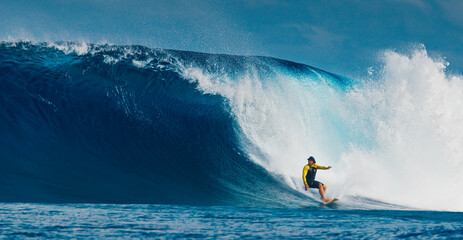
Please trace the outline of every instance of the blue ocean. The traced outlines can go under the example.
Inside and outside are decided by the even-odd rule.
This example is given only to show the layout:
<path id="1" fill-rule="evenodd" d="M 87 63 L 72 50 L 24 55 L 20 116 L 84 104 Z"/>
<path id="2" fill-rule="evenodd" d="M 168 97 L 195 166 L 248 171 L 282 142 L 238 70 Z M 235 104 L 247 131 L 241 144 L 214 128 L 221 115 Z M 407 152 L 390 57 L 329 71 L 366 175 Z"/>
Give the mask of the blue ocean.
<path id="1" fill-rule="evenodd" d="M 463 239 L 463 147 L 463 83 L 461 77 L 445 73 L 446 64 L 429 57 L 425 49 L 418 48 L 409 55 L 385 51 L 382 65 L 371 69 L 368 76 L 351 79 L 310 66 L 270 57 L 226 55 L 153 48 L 135 45 L 92 44 L 84 42 L 43 42 L 15 41 L 0 43 L 0 233 L 5 239 L 130 238 L 221 238 L 238 239 L 330 238 L 357 239 L 396 238 Z M 316 189 L 305 191 L 301 172 L 310 155 L 316 156 L 317 164 L 334 168 L 317 172 L 317 179 L 327 185 L 327 197 L 340 199 L 328 205 L 323 204 Z"/>

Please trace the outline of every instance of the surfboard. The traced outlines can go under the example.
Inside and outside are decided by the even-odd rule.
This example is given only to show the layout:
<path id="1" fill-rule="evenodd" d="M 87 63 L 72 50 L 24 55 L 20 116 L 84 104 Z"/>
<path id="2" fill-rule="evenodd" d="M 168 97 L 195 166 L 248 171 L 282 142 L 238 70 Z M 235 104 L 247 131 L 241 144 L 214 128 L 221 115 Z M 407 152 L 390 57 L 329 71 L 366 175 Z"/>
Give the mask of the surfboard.
<path id="1" fill-rule="evenodd" d="M 326 203 L 323 204 L 327 205 L 332 204 L 334 202 L 340 200 L 336 198 L 335 198 L 330 201 Z"/>

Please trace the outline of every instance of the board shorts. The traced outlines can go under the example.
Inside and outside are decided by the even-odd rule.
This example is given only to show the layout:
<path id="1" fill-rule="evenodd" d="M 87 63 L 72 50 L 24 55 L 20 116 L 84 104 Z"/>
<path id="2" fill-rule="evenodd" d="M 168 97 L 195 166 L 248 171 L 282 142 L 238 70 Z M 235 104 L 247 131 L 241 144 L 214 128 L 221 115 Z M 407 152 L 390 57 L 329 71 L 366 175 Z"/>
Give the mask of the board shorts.
<path id="1" fill-rule="evenodd" d="M 323 184 L 321 185 L 324 186 L 324 184 L 318 181 L 315 181 L 311 182 L 307 185 L 309 185 L 309 188 L 314 188 L 318 189 L 319 188 L 319 184 Z"/>

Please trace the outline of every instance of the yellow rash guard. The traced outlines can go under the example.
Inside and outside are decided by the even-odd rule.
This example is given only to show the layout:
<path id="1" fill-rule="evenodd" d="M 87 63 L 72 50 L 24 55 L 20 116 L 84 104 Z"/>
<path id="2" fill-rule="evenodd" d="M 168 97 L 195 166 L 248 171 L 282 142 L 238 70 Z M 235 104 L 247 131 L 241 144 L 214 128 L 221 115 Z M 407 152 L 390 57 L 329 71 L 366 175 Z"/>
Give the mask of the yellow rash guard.
<path id="1" fill-rule="evenodd" d="M 317 169 L 328 169 L 328 167 L 322 166 L 320 166 L 314 163 L 312 166 L 309 166 L 308 164 L 304 166 L 303 171 L 303 180 L 305 184 L 305 185 L 309 185 L 308 181 L 311 182 L 313 182 L 315 179 L 315 177 Z M 310 179 L 307 179 L 308 178 Z"/>

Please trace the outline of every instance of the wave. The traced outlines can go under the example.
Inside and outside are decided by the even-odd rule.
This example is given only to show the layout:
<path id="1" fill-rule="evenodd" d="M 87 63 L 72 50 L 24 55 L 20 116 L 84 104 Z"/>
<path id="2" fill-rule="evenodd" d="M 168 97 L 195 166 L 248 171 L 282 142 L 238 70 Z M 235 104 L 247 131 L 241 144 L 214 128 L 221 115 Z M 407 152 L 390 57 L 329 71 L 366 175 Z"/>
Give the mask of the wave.
<path id="1" fill-rule="evenodd" d="M 1 117 L 1 197 L 1 201 L 153 203 L 186 204 L 262 204 L 283 202 L 270 194 L 284 192 L 300 200 L 303 196 L 292 190 L 270 175 L 261 167 L 249 160 L 239 146 L 235 131 L 236 123 L 223 97 L 201 93 L 195 84 L 187 81 L 180 76 L 173 63 L 175 51 L 153 50 L 138 46 L 121 47 L 117 46 L 83 45 L 71 43 L 39 44 L 21 42 L 2 44 L 0 52 L 0 65 L 2 74 L 0 95 Z M 267 188 L 265 194 L 254 191 Z M 198 61 L 201 56 L 193 54 Z"/>
<path id="2" fill-rule="evenodd" d="M 389 52 L 384 55 L 385 65 L 380 72 L 365 80 L 352 80 L 310 66 L 267 57 L 237 56 L 148 48 L 140 46 L 121 46 L 66 42 L 51 43 L 3 42 L 0 46 L 0 69 L 2 73 L 0 95 L 0 190 L 0 201 L 29 202 L 90 202 L 265 206 L 318 206 L 317 192 L 303 192 L 300 176 L 308 155 L 315 155 L 320 165 L 334 165 L 333 170 L 320 172 L 318 177 L 329 186 L 329 195 L 344 198 L 343 208 L 389 208 L 398 205 L 416 208 L 462 210 L 463 206 L 447 197 L 457 199 L 463 194 L 456 186 L 461 183 L 462 131 L 458 131 L 462 116 L 462 79 L 458 76 L 446 76 L 443 62 L 428 57 L 424 49 L 418 49 L 410 56 Z"/>

